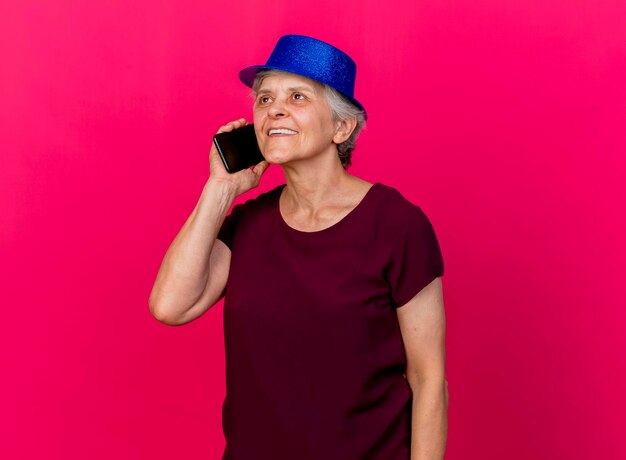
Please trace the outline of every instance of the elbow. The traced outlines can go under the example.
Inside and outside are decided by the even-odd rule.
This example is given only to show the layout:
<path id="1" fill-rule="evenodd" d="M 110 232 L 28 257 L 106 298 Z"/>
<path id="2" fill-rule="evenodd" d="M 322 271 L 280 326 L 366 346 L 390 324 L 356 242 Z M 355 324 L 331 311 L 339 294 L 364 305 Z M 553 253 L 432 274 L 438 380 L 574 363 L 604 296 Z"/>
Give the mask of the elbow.
<path id="1" fill-rule="evenodd" d="M 158 321 L 164 324 L 169 325 L 176 325 L 176 321 L 172 314 L 172 309 L 167 306 L 163 301 L 163 299 L 158 297 L 154 288 L 150 295 L 148 300 L 148 304 L 149 310 L 152 316 Z"/>
<path id="2" fill-rule="evenodd" d="M 149 305 L 149 310 L 152 316 L 158 321 L 163 323 L 167 321 L 166 316 L 164 313 L 164 310 L 160 305 L 149 302 L 148 307 Z"/>
<path id="3" fill-rule="evenodd" d="M 179 320 L 173 317 L 168 309 L 160 304 L 149 302 L 149 309 L 152 316 L 158 321 L 163 324 L 171 326 L 176 326 L 180 324 Z"/>

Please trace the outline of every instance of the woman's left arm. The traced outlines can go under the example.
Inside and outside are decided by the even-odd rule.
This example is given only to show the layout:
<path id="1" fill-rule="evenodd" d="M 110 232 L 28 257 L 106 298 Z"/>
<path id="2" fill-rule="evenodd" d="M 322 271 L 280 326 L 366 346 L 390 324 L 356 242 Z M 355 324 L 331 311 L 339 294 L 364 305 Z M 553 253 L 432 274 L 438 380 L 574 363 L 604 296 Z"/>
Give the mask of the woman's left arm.
<path id="1" fill-rule="evenodd" d="M 413 392 L 411 442 L 411 460 L 437 460 L 444 459 L 447 437 L 448 421 L 448 391 L 445 370 L 445 314 L 444 310 L 441 278 L 437 277 L 408 302 L 396 310 L 407 357 L 407 379 Z"/>

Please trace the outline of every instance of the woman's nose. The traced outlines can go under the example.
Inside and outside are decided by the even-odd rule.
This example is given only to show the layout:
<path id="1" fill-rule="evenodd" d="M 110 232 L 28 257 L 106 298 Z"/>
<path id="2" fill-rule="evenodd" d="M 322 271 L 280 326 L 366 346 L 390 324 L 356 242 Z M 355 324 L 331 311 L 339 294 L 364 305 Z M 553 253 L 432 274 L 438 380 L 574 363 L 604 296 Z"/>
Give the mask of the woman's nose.
<path id="1" fill-rule="evenodd" d="M 286 115 L 287 111 L 285 107 L 283 102 L 277 99 L 271 106 L 268 112 L 270 116 L 275 117 L 282 117 Z"/>

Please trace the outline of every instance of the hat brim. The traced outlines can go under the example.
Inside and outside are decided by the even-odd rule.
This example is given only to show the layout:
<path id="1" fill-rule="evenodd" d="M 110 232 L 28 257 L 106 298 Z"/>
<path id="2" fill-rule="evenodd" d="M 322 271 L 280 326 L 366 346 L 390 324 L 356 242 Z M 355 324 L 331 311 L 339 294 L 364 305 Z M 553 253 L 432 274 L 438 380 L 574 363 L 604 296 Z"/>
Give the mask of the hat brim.
<path id="1" fill-rule="evenodd" d="M 292 72 L 278 67 L 263 65 L 253 65 L 255 66 L 250 66 L 243 69 L 239 72 L 239 77 L 242 82 L 248 87 L 252 87 L 257 73 L 261 70 L 276 70 L 287 73 L 294 73 Z M 367 121 L 367 113 L 363 105 L 359 101 L 352 97 L 342 92 L 337 90 L 341 94 L 358 108 L 363 111 L 364 117 Z M 301 74 L 296 74 L 316 81 L 320 81 L 307 75 Z"/>

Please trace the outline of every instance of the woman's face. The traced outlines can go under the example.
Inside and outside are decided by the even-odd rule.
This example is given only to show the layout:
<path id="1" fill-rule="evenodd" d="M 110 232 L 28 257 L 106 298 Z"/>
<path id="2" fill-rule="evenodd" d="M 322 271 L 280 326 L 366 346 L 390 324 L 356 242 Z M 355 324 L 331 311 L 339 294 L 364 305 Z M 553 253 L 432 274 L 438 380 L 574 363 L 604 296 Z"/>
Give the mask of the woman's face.
<path id="1" fill-rule="evenodd" d="M 322 84 L 308 78 L 289 73 L 282 73 L 265 77 L 257 92 L 253 108 L 255 129 L 259 146 L 266 160 L 271 164 L 283 164 L 290 161 L 311 158 L 321 153 L 328 152 L 336 155 L 337 150 L 332 141 L 335 133 L 331 112 L 324 94 Z M 296 132 L 282 133 L 269 133 L 273 128 L 285 128 Z"/>

